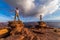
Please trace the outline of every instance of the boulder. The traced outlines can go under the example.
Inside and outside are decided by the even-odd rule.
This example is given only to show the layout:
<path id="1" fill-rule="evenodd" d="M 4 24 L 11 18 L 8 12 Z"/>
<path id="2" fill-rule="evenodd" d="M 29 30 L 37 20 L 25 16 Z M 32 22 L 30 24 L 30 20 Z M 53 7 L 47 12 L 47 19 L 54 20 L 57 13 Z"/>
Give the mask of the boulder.
<path id="1" fill-rule="evenodd" d="M 24 25 L 22 21 L 10 21 L 9 23 L 8 21 L 8 26 L 11 27 L 11 32 L 9 32 L 13 35 L 16 33 L 20 33 L 23 29 Z"/>
<path id="2" fill-rule="evenodd" d="M 6 28 L 2 28 L 4 29 L 0 29 L 0 38 L 3 38 L 8 36 L 10 32 L 10 30 Z"/>

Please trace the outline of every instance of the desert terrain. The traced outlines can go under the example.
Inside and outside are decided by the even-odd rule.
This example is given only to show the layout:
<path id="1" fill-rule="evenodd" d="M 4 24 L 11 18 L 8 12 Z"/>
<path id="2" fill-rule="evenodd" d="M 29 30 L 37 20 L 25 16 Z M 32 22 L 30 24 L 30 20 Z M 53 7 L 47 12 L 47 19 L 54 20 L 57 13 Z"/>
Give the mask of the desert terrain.
<path id="1" fill-rule="evenodd" d="M 48 23 L 47 26 L 47 28 L 38 28 L 34 27 L 39 24 L 36 22 L 27 22 L 29 23 L 24 23 L 24 26 L 21 32 L 19 33 L 17 33 L 13 35 L 10 34 L 4 37 L 0 37 L 0 40 L 60 40 L 60 29 L 55 27 L 50 27 L 50 25 L 53 26 L 52 23 Z M 0 29 L 8 26 L 8 23 L 0 23 Z M 37 26 L 37 27 L 38 27 L 39 26 Z M 8 33 L 7 32 L 7 34 L 8 34 Z"/>

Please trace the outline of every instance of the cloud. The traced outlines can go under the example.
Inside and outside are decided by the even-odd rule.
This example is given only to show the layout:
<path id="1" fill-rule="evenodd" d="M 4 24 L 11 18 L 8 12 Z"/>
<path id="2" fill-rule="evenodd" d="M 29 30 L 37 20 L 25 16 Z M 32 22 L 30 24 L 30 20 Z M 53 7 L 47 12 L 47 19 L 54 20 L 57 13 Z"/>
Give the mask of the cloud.
<path id="1" fill-rule="evenodd" d="M 58 9 L 60 10 L 60 0 L 58 0 L 59 2 L 58 4 L 59 8 Z"/>
<path id="2" fill-rule="evenodd" d="M 8 22 L 6 21 L 13 20 L 11 18 L 4 15 L 1 15 L 0 13 L 0 22 Z"/>
<path id="3" fill-rule="evenodd" d="M 6 2 L 10 4 L 10 5 L 14 7 L 18 7 L 23 10 L 23 11 L 22 15 L 28 17 L 29 16 L 33 16 L 39 18 L 40 15 L 43 15 L 44 16 L 48 14 L 52 14 L 54 12 L 58 9 L 58 0 L 38 0 L 36 3 L 36 0 L 5 0 Z M 39 1 L 39 2 L 38 3 L 38 1 Z M 37 4 L 38 4 L 38 5 L 37 6 Z"/>
<path id="4" fill-rule="evenodd" d="M 27 12 L 34 8 L 34 2 L 33 4 L 34 0 L 6 0 L 7 2 L 11 4 L 11 5 L 15 7 L 19 7 L 21 10 L 21 8 L 24 9 L 24 12 Z"/>
<path id="5" fill-rule="evenodd" d="M 59 17 L 55 17 L 44 19 L 47 20 L 60 20 L 60 16 Z"/>

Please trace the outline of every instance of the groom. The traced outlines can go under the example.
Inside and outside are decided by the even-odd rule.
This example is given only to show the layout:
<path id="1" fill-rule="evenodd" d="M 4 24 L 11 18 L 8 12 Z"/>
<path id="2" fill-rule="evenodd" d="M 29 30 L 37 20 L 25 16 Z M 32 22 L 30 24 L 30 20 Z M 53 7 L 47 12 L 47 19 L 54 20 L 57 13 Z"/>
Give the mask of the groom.
<path id="1" fill-rule="evenodd" d="M 16 21 L 16 16 L 18 19 L 19 22 L 19 10 L 16 6 L 15 13 L 14 21 Z"/>

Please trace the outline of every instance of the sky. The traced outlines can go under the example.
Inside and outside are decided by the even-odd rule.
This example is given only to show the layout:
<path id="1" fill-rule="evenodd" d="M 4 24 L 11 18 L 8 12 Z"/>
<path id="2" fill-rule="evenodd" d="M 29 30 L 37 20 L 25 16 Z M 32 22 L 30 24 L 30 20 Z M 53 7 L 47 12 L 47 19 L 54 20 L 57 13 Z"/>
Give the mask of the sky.
<path id="1" fill-rule="evenodd" d="M 14 20 L 14 16 L 15 12 L 11 10 L 15 10 L 16 7 L 20 7 L 18 8 L 21 9 L 20 14 L 20 20 L 22 20 L 24 22 L 39 21 L 40 21 L 39 16 L 42 15 L 43 16 L 43 20 L 49 21 L 47 20 L 60 20 L 60 1 L 58 0 L 0 0 L 0 22 L 4 22 L 13 21 Z M 23 12 L 22 13 L 22 11 L 23 11 Z"/>

